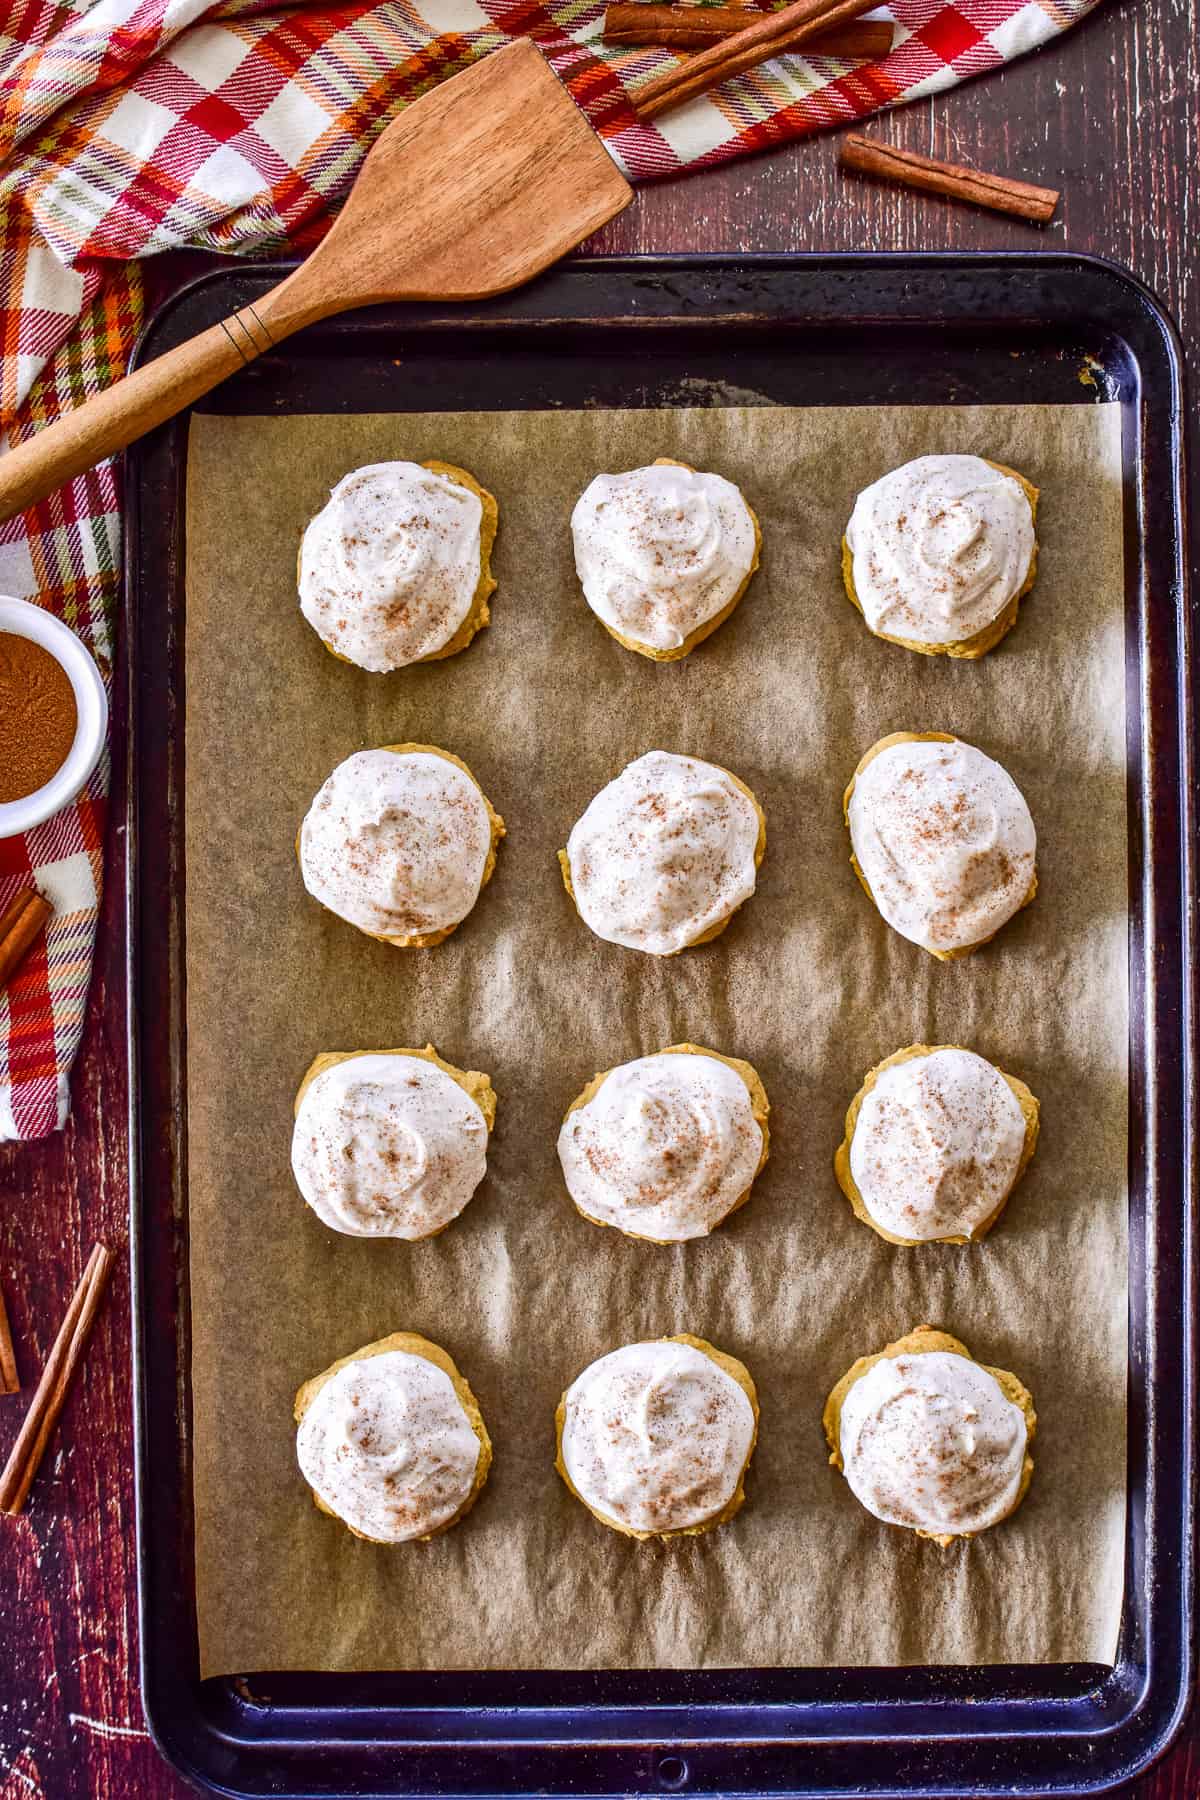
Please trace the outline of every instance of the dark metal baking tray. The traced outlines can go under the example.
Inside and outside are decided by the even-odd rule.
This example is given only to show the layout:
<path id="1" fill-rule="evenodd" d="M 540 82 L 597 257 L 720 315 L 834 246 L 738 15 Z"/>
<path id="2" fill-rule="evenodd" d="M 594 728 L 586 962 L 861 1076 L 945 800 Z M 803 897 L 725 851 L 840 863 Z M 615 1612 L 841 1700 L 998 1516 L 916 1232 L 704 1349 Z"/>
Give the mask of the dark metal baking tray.
<path id="1" fill-rule="evenodd" d="M 595 1673 L 285 1675 L 199 1681 L 194 1593 L 190 1449 L 183 805 L 183 583 L 186 416 L 147 438 L 128 455 L 125 640 L 130 713 L 130 965 L 131 1147 L 142 1669 L 146 1716 L 163 1753 L 190 1778 L 222 1794 L 318 1796 L 545 1794 L 1091 1794 L 1137 1773 L 1167 1745 L 1183 1714 L 1192 1676 L 1195 1018 L 1194 722 L 1184 525 L 1181 360 L 1175 331 L 1146 289 L 1113 265 L 1060 254 L 630 259 L 569 264 L 515 295 L 469 309 L 378 307 L 308 330 L 230 381 L 201 406 L 236 413 L 689 405 L 735 386 L 790 404 L 1121 401 L 1126 519 L 1131 1076 L 1128 1508 L 1125 1599 L 1118 1665 Z M 140 349 L 148 359 L 264 293 L 282 269 L 233 263 L 183 287 L 156 311 Z"/>

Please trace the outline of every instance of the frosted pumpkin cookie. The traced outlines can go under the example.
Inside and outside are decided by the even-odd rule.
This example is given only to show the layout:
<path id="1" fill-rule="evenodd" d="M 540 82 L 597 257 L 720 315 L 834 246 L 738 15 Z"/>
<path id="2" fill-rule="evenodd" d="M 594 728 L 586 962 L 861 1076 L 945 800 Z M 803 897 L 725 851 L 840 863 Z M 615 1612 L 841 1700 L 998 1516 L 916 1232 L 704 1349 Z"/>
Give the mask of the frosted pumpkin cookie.
<path id="1" fill-rule="evenodd" d="M 844 796 L 844 811 L 851 838 L 853 868 L 886 922 L 901 935 L 943 960 L 963 955 L 989 941 L 1014 914 L 1032 901 L 1036 892 L 1036 834 L 1028 807 L 1012 776 L 980 750 L 947 734 L 898 732 L 881 739 L 861 759 Z"/>
<path id="2" fill-rule="evenodd" d="M 1036 518 L 1038 490 L 1016 471 L 973 455 L 924 455 L 886 474 L 858 495 L 843 540 L 843 575 L 847 594 L 876 636 L 921 653 L 975 659 L 994 647 L 1015 624 L 1020 601 L 1033 585 L 1037 568 Z"/>
<path id="3" fill-rule="evenodd" d="M 1014 1374 L 977 1363 L 958 1339 L 924 1324 L 876 1354 L 859 1358 L 831 1391 L 822 1416 L 832 1464 L 841 1470 L 856 1497 L 874 1517 L 947 1546 L 957 1538 L 970 1538 L 1009 1516 L 1023 1500 L 1034 1471 L 1029 1451 L 1038 1423 L 1031 1395 Z"/>
<path id="4" fill-rule="evenodd" d="M 622 473 L 597 475 L 576 503 L 571 522 L 577 573 L 588 604 L 610 634 L 625 647 L 656 661 L 679 660 L 718 628 L 740 602 L 759 563 L 761 535 L 756 517 L 737 487 L 720 475 L 699 471 L 673 459 L 659 458 L 651 465 Z"/>
<path id="5" fill-rule="evenodd" d="M 596 795 L 573 828 L 559 859 L 566 888 L 585 923 L 603 940 L 661 956 L 671 955 L 717 936 L 753 891 L 766 843 L 765 814 L 751 790 L 725 768 L 691 757 L 653 750 L 634 761 Z"/>
<path id="6" fill-rule="evenodd" d="M 448 463 L 395 461 L 367 465 L 347 473 L 305 531 L 299 552 L 298 577 L 301 612 L 334 655 L 369 671 L 391 671 L 413 663 L 442 659 L 463 650 L 490 618 L 488 600 L 496 585 L 489 566 L 499 518 L 496 501 L 469 473 Z"/>
<path id="7" fill-rule="evenodd" d="M 752 1183 L 768 1159 L 768 1100 L 760 1078 L 750 1063 L 684 1043 L 597 1074 L 570 1105 L 559 1134 L 558 1153 L 568 1191 L 580 1214 L 596 1224 L 614 1227 L 628 1235 L 662 1244 L 705 1236 L 749 1199 Z"/>
<path id="8" fill-rule="evenodd" d="M 494 870 L 498 843 L 505 827 L 465 763 L 451 753 L 431 746 L 405 744 L 358 752 L 339 764 L 317 793 L 301 827 L 296 846 L 305 887 L 322 905 L 369 935 L 401 947 L 428 947 L 442 942 L 471 911 Z"/>
<path id="9" fill-rule="evenodd" d="M 486 1074 L 454 1068 L 429 1045 L 422 1049 L 320 1054 L 311 1064 L 297 1093 L 291 1158 L 294 1177 L 306 1202 L 326 1225 L 349 1236 L 419 1240 L 440 1233 L 463 1211 L 486 1172 L 486 1144 L 495 1119 L 496 1097 Z"/>
<path id="10" fill-rule="evenodd" d="M 892 1244 L 909 1245 L 931 1242 L 967 1243 L 983 1237 L 996 1222 L 1035 1151 L 1039 1127 L 1039 1104 L 1026 1085 L 975 1053 L 957 1046 L 916 1045 L 895 1052 L 869 1072 L 846 1113 L 845 1137 L 835 1156 L 835 1175 L 857 1217 Z"/>
<path id="11" fill-rule="evenodd" d="M 297 1458 L 318 1509 L 341 1520 L 354 1535 L 383 1545 L 426 1539 L 447 1530 L 469 1511 L 486 1481 L 492 1458 L 490 1439 L 475 1397 L 446 1351 L 418 1334 L 398 1331 L 341 1359 L 298 1389 L 294 1410 L 297 1427 Z"/>
<path id="12" fill-rule="evenodd" d="M 641 1539 L 700 1534 L 734 1517 L 744 1502 L 744 1477 L 755 1445 L 759 1412 L 754 1381 L 742 1363 L 699 1338 L 685 1335 L 628 1345 L 601 1357 L 586 1368 L 564 1393 L 556 1413 L 558 1440 L 557 1469 L 569 1489 L 600 1522 L 626 1535 Z"/>

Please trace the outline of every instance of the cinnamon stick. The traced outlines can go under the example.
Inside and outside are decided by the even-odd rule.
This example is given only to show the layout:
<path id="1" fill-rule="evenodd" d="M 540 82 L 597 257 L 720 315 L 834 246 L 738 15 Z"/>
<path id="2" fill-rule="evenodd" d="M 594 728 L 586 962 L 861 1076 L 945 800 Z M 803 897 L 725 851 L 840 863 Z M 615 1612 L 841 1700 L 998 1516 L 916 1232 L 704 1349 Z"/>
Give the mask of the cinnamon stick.
<path id="1" fill-rule="evenodd" d="M 744 30 L 758 15 L 756 9 L 746 5 L 655 4 L 652 0 L 620 0 L 606 8 L 602 37 L 609 43 L 699 49 Z M 889 21 L 857 21 L 800 41 L 808 54 L 847 60 L 876 60 L 892 50 L 893 28 Z M 794 48 L 794 42 L 780 48 Z"/>
<path id="2" fill-rule="evenodd" d="M 4 941 L 15 921 L 24 910 L 36 891 L 31 887 L 20 891 L 0 910 L 0 942 Z"/>
<path id="3" fill-rule="evenodd" d="M 16 1514 L 23 1507 L 75 1375 L 81 1363 L 112 1264 L 112 1253 L 98 1243 L 93 1249 L 48 1358 L 22 1426 L 0 1478 L 0 1513 Z"/>
<path id="4" fill-rule="evenodd" d="M 783 50 L 810 41 L 812 36 L 840 27 L 870 8 L 874 0 L 795 0 L 777 12 L 760 16 L 742 30 L 698 52 L 684 63 L 653 78 L 633 96 L 634 108 L 640 118 L 647 121 L 733 76 L 755 66 Z"/>
<path id="5" fill-rule="evenodd" d="M 52 914 L 52 906 L 35 890 L 31 888 L 20 893 L 0 912 L 0 990 L 4 987 L 13 974 Z"/>
<path id="6" fill-rule="evenodd" d="M 11 1330 L 2 1292 L 0 1290 L 0 1393 L 9 1394 L 19 1392 L 20 1382 Z"/>
<path id="7" fill-rule="evenodd" d="M 1037 223 L 1051 220 L 1060 197 L 1059 191 L 933 159 L 872 140 L 858 133 L 849 133 L 842 141 L 841 164 L 842 168 L 952 198 L 965 201 Z"/>

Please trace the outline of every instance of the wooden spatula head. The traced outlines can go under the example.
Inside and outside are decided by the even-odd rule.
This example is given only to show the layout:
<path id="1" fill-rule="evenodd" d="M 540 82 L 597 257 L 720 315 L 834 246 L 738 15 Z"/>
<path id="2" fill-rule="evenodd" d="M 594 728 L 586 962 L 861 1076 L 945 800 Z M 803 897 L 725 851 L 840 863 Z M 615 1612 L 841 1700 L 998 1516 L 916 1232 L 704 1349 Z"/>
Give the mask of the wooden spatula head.
<path id="1" fill-rule="evenodd" d="M 394 299 L 475 299 L 515 288 L 546 268 L 629 204 L 633 192 L 590 126 L 535 46 L 524 38 L 489 56 L 410 105 L 386 128 L 366 158 L 340 216 L 323 242 L 285 286 L 309 303 L 328 298 L 330 312 Z"/>
<path id="2" fill-rule="evenodd" d="M 520 39 L 425 94 L 388 126 L 370 152 L 338 220 L 304 264 L 270 292 L 121 380 L 0 458 L 0 522 L 198 400 L 218 383 L 312 322 L 358 306 L 394 300 L 464 300 L 504 292 L 534 277 L 629 204 L 631 189 L 533 44 Z"/>

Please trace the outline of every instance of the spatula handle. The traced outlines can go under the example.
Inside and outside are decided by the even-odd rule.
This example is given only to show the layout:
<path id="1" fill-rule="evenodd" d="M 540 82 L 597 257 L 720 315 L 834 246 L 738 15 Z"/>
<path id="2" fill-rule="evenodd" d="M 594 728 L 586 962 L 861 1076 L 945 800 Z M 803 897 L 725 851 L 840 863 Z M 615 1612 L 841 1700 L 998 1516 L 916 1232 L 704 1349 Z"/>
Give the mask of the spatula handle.
<path id="1" fill-rule="evenodd" d="M 269 332 L 261 317 L 262 303 L 257 310 L 250 305 L 144 366 L 0 457 L 0 522 L 10 518 L 176 414 L 265 351 L 282 334 L 275 323 Z"/>

